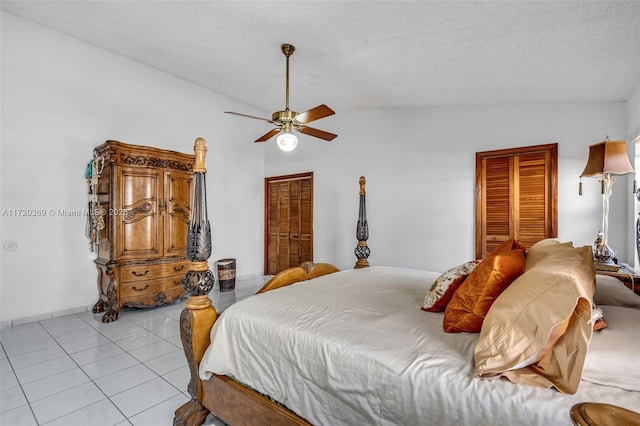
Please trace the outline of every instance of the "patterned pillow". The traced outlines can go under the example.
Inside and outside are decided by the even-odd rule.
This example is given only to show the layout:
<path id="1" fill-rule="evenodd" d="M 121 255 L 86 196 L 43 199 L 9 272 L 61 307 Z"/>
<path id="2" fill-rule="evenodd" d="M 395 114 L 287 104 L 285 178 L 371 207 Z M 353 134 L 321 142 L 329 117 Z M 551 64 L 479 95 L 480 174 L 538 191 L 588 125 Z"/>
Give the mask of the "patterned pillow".
<path id="1" fill-rule="evenodd" d="M 471 272 L 480 262 L 480 260 L 474 260 L 454 267 L 440 275 L 435 281 L 427 293 L 421 309 L 430 312 L 443 312 L 457 289 Z"/>

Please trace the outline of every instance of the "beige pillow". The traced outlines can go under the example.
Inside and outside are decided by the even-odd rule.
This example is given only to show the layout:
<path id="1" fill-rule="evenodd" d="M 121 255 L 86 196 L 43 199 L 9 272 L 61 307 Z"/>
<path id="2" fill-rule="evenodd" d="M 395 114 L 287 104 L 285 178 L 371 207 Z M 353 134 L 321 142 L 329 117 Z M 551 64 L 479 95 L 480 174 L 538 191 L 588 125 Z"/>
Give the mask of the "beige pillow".
<path id="1" fill-rule="evenodd" d="M 536 243 L 526 251 L 526 263 L 527 261 L 526 269 L 529 269 L 541 260 L 554 253 L 569 248 L 574 248 L 572 242 L 563 242 L 556 238 L 547 238 Z"/>
<path id="2" fill-rule="evenodd" d="M 573 248 L 565 244 L 555 246 L 550 252 L 543 255 L 534 252 L 534 262 L 527 266 L 526 272 L 514 281 L 495 301 L 484 320 L 479 339 L 475 348 L 475 371 L 477 376 L 483 378 L 505 377 L 514 382 L 546 387 L 554 387 L 564 393 L 575 393 L 580 383 L 585 356 L 592 333 L 591 312 L 592 300 L 595 289 L 595 271 L 591 246 Z"/>

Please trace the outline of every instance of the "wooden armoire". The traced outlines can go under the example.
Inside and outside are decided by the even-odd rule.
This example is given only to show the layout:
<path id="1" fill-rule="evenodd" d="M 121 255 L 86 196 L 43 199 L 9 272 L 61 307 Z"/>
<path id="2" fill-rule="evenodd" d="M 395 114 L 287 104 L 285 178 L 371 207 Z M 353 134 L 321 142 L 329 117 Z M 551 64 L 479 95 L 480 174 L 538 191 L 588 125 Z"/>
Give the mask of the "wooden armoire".
<path id="1" fill-rule="evenodd" d="M 92 311 L 96 313 L 108 309 L 102 319 L 103 323 L 115 321 L 122 306 L 141 307 L 151 307 L 176 300 L 183 295 L 183 278 L 188 268 L 186 249 L 193 177 L 194 156 L 156 148 L 132 145 L 110 140 L 94 149 L 94 158 L 105 159 L 98 178 L 97 195 L 104 226 L 99 232 L 96 248 L 97 254 L 95 262 L 98 272 L 97 282 L 99 298 Z"/>

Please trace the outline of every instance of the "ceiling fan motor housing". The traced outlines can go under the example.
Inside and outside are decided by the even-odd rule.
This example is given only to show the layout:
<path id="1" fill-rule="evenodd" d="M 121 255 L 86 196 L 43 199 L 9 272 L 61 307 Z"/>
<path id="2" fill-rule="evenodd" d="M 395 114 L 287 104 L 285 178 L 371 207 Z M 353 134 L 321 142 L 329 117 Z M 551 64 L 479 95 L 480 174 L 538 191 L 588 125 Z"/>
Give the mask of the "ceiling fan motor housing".
<path id="1" fill-rule="evenodd" d="M 294 111 L 287 109 L 283 110 L 285 111 L 278 111 L 273 113 L 272 116 L 272 121 L 280 123 L 289 122 L 293 122 L 294 118 L 298 113 Z"/>

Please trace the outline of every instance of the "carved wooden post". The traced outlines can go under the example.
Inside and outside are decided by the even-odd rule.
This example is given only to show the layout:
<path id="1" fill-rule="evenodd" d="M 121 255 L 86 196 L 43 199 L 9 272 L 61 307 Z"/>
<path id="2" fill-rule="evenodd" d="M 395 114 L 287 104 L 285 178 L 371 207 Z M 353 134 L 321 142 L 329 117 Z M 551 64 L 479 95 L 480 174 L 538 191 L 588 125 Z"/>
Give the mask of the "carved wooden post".
<path id="1" fill-rule="evenodd" d="M 186 256 L 191 262 L 189 269 L 183 280 L 183 286 L 190 296 L 180 317 L 181 339 L 190 370 L 191 377 L 188 389 L 192 399 L 176 410 L 174 420 L 174 425 L 199 425 L 203 423 L 209 412 L 201 403 L 202 397 L 202 385 L 198 375 L 199 364 L 210 342 L 209 334 L 217 314 L 208 296 L 214 284 L 214 274 L 209 270 L 207 260 L 211 254 L 211 235 L 207 212 L 205 174 L 206 140 L 197 137 L 194 147 L 195 154 L 194 175 L 194 190 L 192 196 L 192 207 L 187 240 Z"/>
<path id="2" fill-rule="evenodd" d="M 359 196 L 360 194 L 359 214 L 356 232 L 356 237 L 358 240 L 358 244 L 354 251 L 357 258 L 358 259 L 354 267 L 356 269 L 370 266 L 367 259 L 370 254 L 370 250 L 366 243 L 369 235 L 368 226 L 366 215 L 366 205 L 365 198 L 366 194 L 365 187 L 366 181 L 364 176 L 361 176 L 359 180 L 360 188 Z"/>

